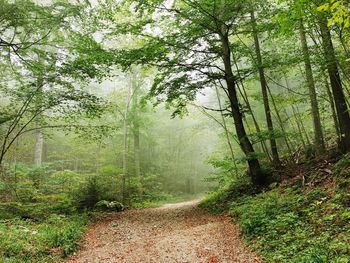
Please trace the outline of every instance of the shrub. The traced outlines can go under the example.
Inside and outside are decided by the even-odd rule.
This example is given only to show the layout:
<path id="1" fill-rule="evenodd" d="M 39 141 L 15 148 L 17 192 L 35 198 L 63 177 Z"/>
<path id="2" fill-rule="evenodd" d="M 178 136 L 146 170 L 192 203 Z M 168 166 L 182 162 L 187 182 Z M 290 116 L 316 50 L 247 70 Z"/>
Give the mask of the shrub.
<path id="1" fill-rule="evenodd" d="M 236 199 L 245 196 L 254 195 L 258 190 L 254 188 L 248 179 L 244 178 L 241 178 L 236 180 L 228 186 L 212 192 L 200 203 L 200 207 L 201 207 L 210 211 L 213 213 L 221 213 L 228 209 L 231 202 Z"/>
<path id="2" fill-rule="evenodd" d="M 80 188 L 76 189 L 75 193 L 73 193 L 73 198 L 76 200 L 78 208 L 83 209 L 90 209 L 94 208 L 95 204 L 100 200 L 101 192 L 101 187 L 96 176 L 92 176 L 94 177 L 89 177 L 88 179 Z"/>

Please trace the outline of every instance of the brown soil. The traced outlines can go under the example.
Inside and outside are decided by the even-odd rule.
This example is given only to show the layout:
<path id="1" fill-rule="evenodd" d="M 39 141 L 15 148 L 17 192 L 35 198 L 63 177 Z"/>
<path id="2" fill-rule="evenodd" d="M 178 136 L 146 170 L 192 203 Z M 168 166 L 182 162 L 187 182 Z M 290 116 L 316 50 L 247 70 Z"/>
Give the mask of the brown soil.
<path id="1" fill-rule="evenodd" d="M 240 262 L 244 263 L 257 262 L 263 262 L 260 258 L 249 250 L 240 239 L 238 228 L 225 216 L 214 216 L 198 208 L 196 200 L 177 204 L 166 205 L 159 208 L 147 209 L 128 210 L 121 213 L 109 214 L 89 229 L 84 238 L 80 251 L 64 262 L 69 263 L 98 263 L 102 262 L 109 263 L 185 263 L 214 263 L 225 262 L 229 263 Z"/>

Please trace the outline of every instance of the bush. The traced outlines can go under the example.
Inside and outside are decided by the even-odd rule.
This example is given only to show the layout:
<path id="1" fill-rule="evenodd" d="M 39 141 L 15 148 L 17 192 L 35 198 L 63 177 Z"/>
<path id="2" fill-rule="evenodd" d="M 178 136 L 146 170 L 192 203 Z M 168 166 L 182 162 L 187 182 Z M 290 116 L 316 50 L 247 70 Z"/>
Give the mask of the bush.
<path id="1" fill-rule="evenodd" d="M 226 187 L 212 192 L 208 194 L 204 200 L 200 203 L 200 207 L 208 210 L 213 213 L 221 213 L 225 211 L 229 208 L 230 203 L 234 200 L 241 197 L 246 196 L 254 195 L 258 190 L 253 187 L 249 180 L 250 179 L 241 178 L 236 180 Z"/>
<path id="2" fill-rule="evenodd" d="M 101 192 L 101 187 L 96 176 L 92 176 L 94 177 L 89 177 L 88 179 L 80 188 L 76 189 L 75 193 L 73 193 L 73 198 L 75 198 L 77 205 L 79 209 L 93 209 L 95 205 L 98 201 L 100 201 Z"/>
<path id="3" fill-rule="evenodd" d="M 16 202 L 0 203 L 0 219 L 7 219 L 16 218 L 31 219 L 39 221 L 42 221 L 42 219 L 47 217 L 47 215 L 52 214 L 63 214 L 68 215 L 73 214 L 76 210 L 73 204 L 73 201 L 65 197 L 60 197 L 53 200 L 46 198 L 42 198 L 41 202 L 35 203 L 24 203 Z"/>
<path id="4" fill-rule="evenodd" d="M 72 171 L 68 170 L 63 170 L 65 171 L 59 171 L 55 172 L 48 177 L 47 178 L 43 184 L 41 189 L 43 194 L 49 195 L 61 193 L 62 194 L 68 194 L 74 189 L 78 188 L 79 186 L 83 181 L 83 176 Z"/>

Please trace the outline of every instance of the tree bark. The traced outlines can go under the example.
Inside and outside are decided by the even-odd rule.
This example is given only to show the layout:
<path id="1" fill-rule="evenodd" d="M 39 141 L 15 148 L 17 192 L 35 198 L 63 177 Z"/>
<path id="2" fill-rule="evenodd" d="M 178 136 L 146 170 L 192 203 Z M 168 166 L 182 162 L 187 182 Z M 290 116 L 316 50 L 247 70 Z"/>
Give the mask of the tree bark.
<path id="1" fill-rule="evenodd" d="M 245 103 L 251 116 L 257 133 L 260 133 L 261 131 L 260 127 L 257 121 L 253 111 L 250 104 L 247 93 L 246 92 L 245 86 L 239 73 L 239 68 L 236 60 L 233 53 L 231 53 L 233 58 L 233 61 L 237 70 L 237 73 L 240 80 L 239 82 L 241 87 L 241 90 L 237 82 L 237 88 Z M 270 162 L 272 161 L 272 157 L 271 157 L 269 152 L 265 141 L 261 139 L 260 143 L 263 151 L 265 155 L 266 155 Z"/>
<path id="2" fill-rule="evenodd" d="M 273 160 L 273 164 L 279 166 L 280 162 L 277 145 L 276 141 L 274 137 L 274 130 L 269 102 L 268 94 L 267 89 L 267 84 L 265 76 L 264 69 L 262 61 L 261 50 L 259 41 L 257 28 L 255 16 L 253 10 L 250 15 L 251 15 L 251 19 L 255 49 L 260 81 L 263 100 L 266 120 L 268 130 L 269 134 L 269 138 Z"/>
<path id="3" fill-rule="evenodd" d="M 257 185 L 261 185 L 265 183 L 265 177 L 262 172 L 259 161 L 254 150 L 252 145 L 246 133 L 243 122 L 243 118 L 242 113 L 240 109 L 236 89 L 236 83 L 234 75 L 232 71 L 231 57 L 230 44 L 228 36 L 228 31 L 225 25 L 223 25 L 220 36 L 222 47 L 222 57 L 224 65 L 225 71 L 225 79 L 227 86 L 230 104 L 232 110 L 232 114 L 236 131 L 240 146 L 245 155 L 246 156 L 250 174 L 253 184 Z"/>
<path id="4" fill-rule="evenodd" d="M 338 140 L 338 142 L 340 142 L 341 136 L 340 131 L 339 124 L 335 107 L 334 99 L 329 85 L 328 80 L 325 74 L 324 76 L 325 86 L 328 98 L 329 98 L 329 102 L 331 107 L 332 115 L 333 120 L 336 133 Z"/>
<path id="5" fill-rule="evenodd" d="M 313 79 L 313 74 L 311 65 L 310 56 L 309 50 L 306 37 L 305 29 L 302 18 L 301 20 L 300 18 L 299 23 L 300 39 L 302 48 L 303 58 L 305 66 L 305 72 L 309 93 L 310 100 L 311 104 L 311 110 L 313 122 L 314 132 L 314 142 L 316 150 L 319 154 L 325 151 L 325 147 L 320 116 L 317 98 L 314 77 Z"/>
<path id="6" fill-rule="evenodd" d="M 341 81 L 333 44 L 330 31 L 327 26 L 327 22 L 326 18 L 322 16 L 319 21 L 319 24 L 321 33 L 322 43 L 326 64 L 331 86 L 338 118 L 341 135 L 339 146 L 340 150 L 345 153 L 350 151 L 350 118 L 348 109 L 342 85 Z"/>

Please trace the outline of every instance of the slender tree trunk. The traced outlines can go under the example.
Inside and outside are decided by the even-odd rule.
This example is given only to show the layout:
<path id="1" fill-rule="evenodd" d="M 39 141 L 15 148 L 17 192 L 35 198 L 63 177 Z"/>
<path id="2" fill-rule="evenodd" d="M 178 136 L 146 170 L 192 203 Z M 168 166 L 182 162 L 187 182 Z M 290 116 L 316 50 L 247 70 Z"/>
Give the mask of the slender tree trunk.
<path id="1" fill-rule="evenodd" d="M 259 125 L 257 121 L 254 113 L 252 109 L 249 101 L 248 96 L 245 90 L 245 88 L 243 84 L 241 84 L 241 85 L 243 92 L 240 91 L 240 89 L 238 89 L 245 103 L 251 116 L 255 127 L 256 133 L 261 133 L 261 130 Z M 270 161 L 272 162 L 272 158 L 269 153 L 268 148 L 265 141 L 261 139 L 260 143 L 263 151 Z M 248 127 L 249 129 L 249 126 Z"/>
<path id="2" fill-rule="evenodd" d="M 319 108 L 317 98 L 314 77 L 313 79 L 313 74 L 311 65 L 309 49 L 307 43 L 305 29 L 302 18 L 301 20 L 300 18 L 299 23 L 300 39 L 302 48 L 304 64 L 305 64 L 305 72 L 309 93 L 310 100 L 311 104 L 311 110 L 313 122 L 314 132 L 314 144 L 316 149 L 319 154 L 325 151 L 325 147 L 320 116 L 319 112 Z"/>
<path id="3" fill-rule="evenodd" d="M 133 103 L 133 130 L 134 152 L 135 173 L 136 176 L 139 177 L 141 176 L 140 159 L 140 134 L 139 119 L 138 106 L 139 108 L 138 101 L 138 91 L 139 87 L 137 87 L 137 84 L 134 78 L 132 81 L 133 99 L 132 97 Z"/>
<path id="4" fill-rule="evenodd" d="M 297 106 L 292 103 L 291 106 L 296 123 L 298 128 L 299 134 L 304 146 L 305 150 L 307 145 L 310 145 L 310 141 L 306 130 L 302 121 L 300 117 L 299 111 Z M 289 81 L 286 74 L 284 74 L 284 75 L 286 86 L 289 89 L 287 90 L 291 90 L 291 85 L 290 87 Z M 303 133 L 305 134 L 306 140 L 307 141 L 305 144 L 305 141 L 303 139 Z"/>
<path id="5" fill-rule="evenodd" d="M 333 120 L 336 133 L 338 140 L 338 142 L 340 142 L 341 136 L 340 131 L 339 124 L 335 107 L 333 95 L 332 95 L 330 87 L 326 75 L 323 76 L 325 76 L 324 83 L 325 81 L 325 86 L 328 98 L 329 98 L 329 102 L 331 107 L 332 115 Z"/>
<path id="6" fill-rule="evenodd" d="M 129 106 L 131 98 L 131 89 L 132 88 L 128 87 L 128 94 L 126 99 L 126 103 L 124 111 L 123 120 L 123 159 L 122 164 L 123 168 L 122 185 L 122 197 L 123 203 L 125 203 L 127 199 L 126 186 L 126 182 L 128 175 L 128 124 Z"/>
<path id="7" fill-rule="evenodd" d="M 233 53 L 232 52 L 233 61 L 235 65 L 236 70 L 237 70 L 240 81 L 240 85 L 242 89 L 242 92 L 239 88 L 237 83 L 237 88 L 245 103 L 251 116 L 257 133 L 260 133 L 261 131 L 260 127 L 257 121 L 254 113 L 252 109 L 249 101 L 248 96 L 246 92 L 245 86 L 239 73 L 239 68 L 236 60 Z M 271 157 L 269 152 L 265 141 L 263 140 L 260 141 L 260 142 L 262 149 L 264 153 L 268 158 L 271 163 L 272 161 L 272 157 Z"/>
<path id="8" fill-rule="evenodd" d="M 286 144 L 288 151 L 289 155 L 292 155 L 292 152 L 289 140 L 288 139 L 287 134 L 284 127 L 284 123 L 283 122 L 280 114 L 276 104 L 273 96 L 269 87 L 270 86 L 267 86 L 267 90 L 270 96 L 272 104 L 276 114 L 278 122 L 282 131 L 284 135 L 285 144 Z"/>
<path id="9" fill-rule="evenodd" d="M 39 128 L 36 133 L 35 149 L 34 156 L 34 164 L 38 166 L 40 166 L 42 165 L 43 151 L 44 139 L 42 131 L 40 129 L 40 125 Z"/>
<path id="10" fill-rule="evenodd" d="M 243 122 L 243 118 L 242 113 L 240 109 L 237 95 L 235 78 L 232 70 L 231 57 L 230 44 L 227 31 L 226 26 L 223 26 L 220 35 L 222 47 L 222 57 L 225 69 L 225 79 L 227 86 L 230 104 L 231 106 L 233 118 L 237 136 L 242 150 L 247 158 L 249 169 L 250 175 L 254 184 L 258 185 L 262 185 L 265 181 L 265 177 L 264 177 L 261 169 L 260 164 L 252 145 L 246 133 Z"/>
<path id="11" fill-rule="evenodd" d="M 320 28 L 321 32 L 322 44 L 326 62 L 327 69 L 329 76 L 336 109 L 339 123 L 339 126 L 341 134 L 340 145 L 339 145 L 342 152 L 350 152 L 350 118 L 346 101 L 340 77 L 336 58 L 334 48 L 332 41 L 330 30 L 327 26 L 327 21 L 325 17 L 321 17 L 319 23 Z"/>
<path id="12" fill-rule="evenodd" d="M 140 139 L 139 124 L 137 123 L 138 124 L 134 124 L 133 130 L 134 144 L 134 151 L 135 169 L 135 174 L 138 178 L 139 177 L 141 176 L 140 161 Z"/>
<path id="13" fill-rule="evenodd" d="M 126 118 L 125 117 L 123 124 L 123 142 L 124 146 L 123 147 L 123 168 L 122 187 L 122 197 L 124 203 L 126 200 L 126 186 L 127 170 L 128 172 L 127 165 L 127 161 L 128 143 L 128 130 Z"/>
<path id="14" fill-rule="evenodd" d="M 255 48 L 257 63 L 261 87 L 264 106 L 265 115 L 269 134 L 269 139 L 272 153 L 273 163 L 278 166 L 280 165 L 280 161 L 278 152 L 277 145 L 275 138 L 273 125 L 268 95 L 267 90 L 267 86 L 261 54 L 261 50 L 258 35 L 256 21 L 255 16 L 253 10 L 250 15 L 251 15 L 251 21 L 252 25 Z"/>
<path id="15" fill-rule="evenodd" d="M 36 136 L 34 152 L 34 164 L 38 166 L 41 166 L 42 164 L 43 148 L 44 142 L 44 138 L 41 130 L 41 126 L 38 122 L 36 125 L 37 130 L 36 132 Z M 37 80 L 37 84 L 38 92 L 42 93 L 43 79 L 40 77 L 38 77 Z M 40 118 L 43 116 L 39 115 L 38 117 Z M 39 56 L 39 60 L 40 62 L 40 58 Z"/>
<path id="16" fill-rule="evenodd" d="M 298 105 L 296 103 L 295 107 L 297 114 L 297 118 L 299 121 L 299 122 L 301 125 L 302 130 L 305 135 L 307 143 L 309 144 L 307 145 L 311 145 L 311 141 L 309 137 L 308 133 L 305 127 L 303 120 L 302 120 Z"/>
<path id="17" fill-rule="evenodd" d="M 299 120 L 297 116 L 297 113 L 295 108 L 293 104 L 291 104 L 292 112 L 293 110 L 293 115 L 295 122 L 295 123 L 297 126 L 298 131 L 300 139 L 303 145 L 304 150 L 306 150 L 307 146 L 307 144 L 304 139 L 303 134 L 303 133 Z"/>
<path id="18" fill-rule="evenodd" d="M 238 169 L 234 153 L 233 148 L 230 137 L 229 131 L 226 124 L 225 116 L 224 116 L 222 111 L 220 111 L 220 113 L 222 120 L 222 125 L 224 129 L 227 142 L 227 143 L 229 147 L 232 160 L 235 170 L 237 176 L 238 174 Z M 219 108 L 221 110 L 222 110 L 222 106 L 220 96 L 219 91 L 217 87 L 215 87 L 215 89 L 217 97 Z"/>

